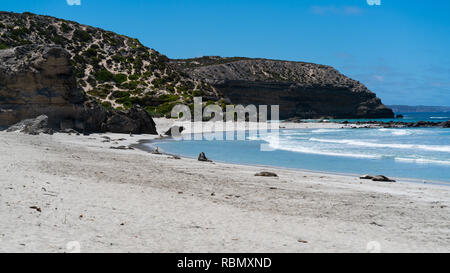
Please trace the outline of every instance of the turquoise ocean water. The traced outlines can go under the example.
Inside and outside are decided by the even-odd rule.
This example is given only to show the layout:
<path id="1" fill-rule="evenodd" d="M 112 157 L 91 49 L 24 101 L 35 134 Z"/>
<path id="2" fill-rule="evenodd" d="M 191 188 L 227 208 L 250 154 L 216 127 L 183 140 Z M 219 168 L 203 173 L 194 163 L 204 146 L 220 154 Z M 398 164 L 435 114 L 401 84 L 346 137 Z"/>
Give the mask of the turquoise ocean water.
<path id="1" fill-rule="evenodd" d="M 277 132 L 252 133 L 247 132 L 245 140 L 185 140 L 181 141 L 169 140 L 160 141 L 149 144 L 157 147 L 166 152 L 189 157 L 196 157 L 201 152 L 205 152 L 208 157 L 216 161 L 244 164 L 262 165 L 312 170 L 317 171 L 358 174 L 381 174 L 393 177 L 417 179 L 421 181 L 437 181 L 450 182 L 450 129 L 436 128 L 422 128 L 388 129 L 295 129 L 291 130 L 283 129 Z M 443 121 L 449 119 L 450 113 L 415 113 L 411 115 L 405 114 L 404 120 L 409 118 L 415 121 Z M 261 151 L 261 144 L 267 144 L 273 151 Z"/>

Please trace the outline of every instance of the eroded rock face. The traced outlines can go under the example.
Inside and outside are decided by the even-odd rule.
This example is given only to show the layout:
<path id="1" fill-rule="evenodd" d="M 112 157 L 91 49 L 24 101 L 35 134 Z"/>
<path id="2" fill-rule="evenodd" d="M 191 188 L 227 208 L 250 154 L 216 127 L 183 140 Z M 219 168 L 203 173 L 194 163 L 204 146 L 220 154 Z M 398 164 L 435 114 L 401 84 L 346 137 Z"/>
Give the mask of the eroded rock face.
<path id="1" fill-rule="evenodd" d="M 204 80 L 218 89 L 232 104 L 280 105 L 280 118 L 284 119 L 293 117 L 308 118 L 390 118 L 395 116 L 392 110 L 383 105 L 376 95 L 359 82 L 344 76 L 332 67 L 308 63 L 270 60 L 262 59 L 228 58 L 210 57 L 214 60 L 203 58 L 199 59 L 181 60 L 175 60 L 174 64 L 180 69 L 194 78 Z"/>
<path id="2" fill-rule="evenodd" d="M 7 126 L 17 123 L 22 120 L 44 115 L 48 116 L 48 127 L 63 130 L 70 128 L 85 132 L 90 132 L 143 133 L 156 134 L 155 124 L 146 111 L 139 107 L 134 107 L 128 111 L 107 110 L 96 102 L 88 100 L 78 85 L 70 61 L 70 54 L 65 50 L 56 46 L 34 45 L 27 45 L 0 51 L 0 126 Z"/>
<path id="3" fill-rule="evenodd" d="M 157 134 L 155 124 L 153 120 L 146 111 L 138 106 L 136 106 L 125 112 L 119 111 L 114 111 L 110 112 L 103 125 L 105 131 L 120 133 L 133 133 L 138 134 L 142 133 L 153 134 Z"/>
<path id="4" fill-rule="evenodd" d="M 32 45 L 28 45 L 0 51 L 0 109 L 2 109 L 0 115 L 0 125 L 10 125 L 16 123 L 25 118 L 34 118 L 42 114 L 46 114 L 49 118 L 49 124 L 55 125 L 64 117 L 73 114 L 75 105 L 81 105 L 85 100 L 83 93 L 77 87 L 75 78 L 72 72 L 68 53 L 57 47 L 52 47 Z"/>
<path id="5" fill-rule="evenodd" d="M 34 119 L 27 119 L 9 127 L 7 131 L 10 132 L 19 132 L 33 135 L 37 135 L 41 133 L 52 134 L 53 130 L 48 128 L 48 117 L 44 115 L 40 115 L 42 116 L 37 117 Z"/>

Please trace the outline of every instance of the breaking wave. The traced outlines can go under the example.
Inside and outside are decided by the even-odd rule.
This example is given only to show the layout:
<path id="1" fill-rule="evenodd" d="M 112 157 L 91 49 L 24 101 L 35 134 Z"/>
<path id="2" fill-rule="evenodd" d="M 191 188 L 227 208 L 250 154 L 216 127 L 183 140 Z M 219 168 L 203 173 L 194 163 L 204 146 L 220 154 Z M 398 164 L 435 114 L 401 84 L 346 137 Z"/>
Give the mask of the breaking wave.
<path id="1" fill-rule="evenodd" d="M 450 145 L 431 145 L 411 144 L 389 143 L 378 143 L 362 141 L 357 140 L 345 139 L 340 140 L 334 139 L 326 139 L 310 138 L 309 141 L 328 143 L 343 144 L 356 146 L 367 147 L 383 148 L 402 149 L 416 149 L 428 151 L 442 152 L 446 152 L 450 153 Z"/>

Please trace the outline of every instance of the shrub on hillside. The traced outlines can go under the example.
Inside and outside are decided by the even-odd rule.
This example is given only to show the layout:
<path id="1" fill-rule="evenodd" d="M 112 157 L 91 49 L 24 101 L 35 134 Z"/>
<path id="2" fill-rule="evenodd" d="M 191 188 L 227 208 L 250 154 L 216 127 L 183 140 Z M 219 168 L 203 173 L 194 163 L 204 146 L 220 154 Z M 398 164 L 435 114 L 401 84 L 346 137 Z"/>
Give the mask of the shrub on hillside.
<path id="1" fill-rule="evenodd" d="M 97 55 L 97 50 L 93 48 L 88 48 L 90 49 L 87 49 L 84 53 L 85 56 L 90 58 L 98 56 Z"/>
<path id="2" fill-rule="evenodd" d="M 92 39 L 91 35 L 87 32 L 82 30 L 76 29 L 73 34 L 73 38 L 82 42 L 88 42 Z"/>
<path id="3" fill-rule="evenodd" d="M 164 94 L 164 95 L 159 96 L 158 100 L 162 103 L 171 102 L 177 101 L 179 98 L 179 96 L 177 95 L 168 94 Z"/>
<path id="4" fill-rule="evenodd" d="M 125 82 L 126 80 L 127 82 L 127 75 L 123 74 L 115 74 L 113 78 L 114 82 L 119 83 L 117 84 L 121 84 Z"/>
<path id="5" fill-rule="evenodd" d="M 112 73 L 105 69 L 103 69 L 101 70 L 96 72 L 95 75 L 95 79 L 100 82 L 108 82 L 113 80 L 114 76 Z"/>
<path id="6" fill-rule="evenodd" d="M 112 96 L 114 98 L 121 98 L 130 97 L 130 93 L 125 91 L 113 91 Z"/>
<path id="7" fill-rule="evenodd" d="M 107 101 L 104 102 L 103 101 L 101 105 L 106 109 L 109 110 L 113 109 L 113 107 L 111 103 Z"/>
<path id="8" fill-rule="evenodd" d="M 0 50 L 8 49 L 9 47 L 6 45 L 2 43 L 0 43 Z"/>
<path id="9" fill-rule="evenodd" d="M 62 23 L 61 26 L 61 31 L 65 33 L 68 33 L 73 30 L 68 24 L 64 23 Z"/>
<path id="10" fill-rule="evenodd" d="M 134 74 L 132 75 L 131 75 L 128 77 L 130 81 L 134 81 L 139 79 L 140 77 L 140 75 L 138 74 Z"/>

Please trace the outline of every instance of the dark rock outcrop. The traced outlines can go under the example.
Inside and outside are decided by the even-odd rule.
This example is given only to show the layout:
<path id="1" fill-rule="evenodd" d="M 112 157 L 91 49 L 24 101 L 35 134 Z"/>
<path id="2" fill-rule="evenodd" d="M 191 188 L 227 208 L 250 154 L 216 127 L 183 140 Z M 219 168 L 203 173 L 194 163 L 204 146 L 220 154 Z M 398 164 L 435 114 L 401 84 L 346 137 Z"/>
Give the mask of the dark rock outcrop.
<path id="1" fill-rule="evenodd" d="M 388 128 L 431 128 L 440 127 L 449 128 L 444 126 L 449 126 L 449 122 L 437 122 L 425 121 L 413 122 L 391 121 L 387 122 L 379 121 L 363 121 L 351 122 L 345 121 L 340 123 L 340 124 L 344 124 L 348 125 L 352 124 L 357 125 L 365 125 L 362 127 L 356 127 L 359 128 L 381 128 L 379 127 Z"/>
<path id="2" fill-rule="evenodd" d="M 418 122 L 412 123 L 408 123 L 407 126 L 410 127 L 416 127 L 414 128 L 423 127 L 437 127 L 442 125 L 442 123 L 436 122 L 424 121 L 420 121 Z"/>
<path id="3" fill-rule="evenodd" d="M 450 128 L 450 121 L 446 121 L 446 122 L 441 123 L 442 127 L 445 128 Z"/>
<path id="4" fill-rule="evenodd" d="M 284 119 L 293 117 L 306 118 L 390 118 L 395 116 L 392 110 L 383 105 L 380 99 L 362 84 L 343 75 L 331 67 L 317 64 L 260 59 L 235 58 L 203 57 L 203 58 L 184 60 L 173 60 L 174 65 L 195 79 L 200 79 L 210 84 L 219 90 L 232 104 L 280 105 L 280 118 Z"/>
<path id="5" fill-rule="evenodd" d="M 302 123 L 303 121 L 303 119 L 298 117 L 292 117 L 294 118 L 289 118 L 283 121 L 285 123 Z"/>
<path id="6" fill-rule="evenodd" d="M 7 129 L 7 132 L 19 132 L 32 135 L 37 135 L 41 133 L 49 134 L 53 134 L 53 130 L 50 128 L 48 128 L 48 118 L 45 114 L 40 116 L 33 119 L 26 119 L 18 123 L 11 126 Z"/>
<path id="7" fill-rule="evenodd" d="M 130 110 L 126 111 L 109 111 L 105 121 L 102 125 L 104 131 L 114 132 L 119 133 L 130 133 L 139 134 L 143 133 L 152 134 L 157 134 L 155 124 L 153 120 L 146 111 L 138 106 L 133 106 Z"/>
<path id="8" fill-rule="evenodd" d="M 57 46 L 33 45 L 27 45 L 0 51 L 0 126 L 9 126 L 22 120 L 44 115 L 48 117 L 48 127 L 60 130 L 74 129 L 78 131 L 87 132 L 141 133 L 156 134 L 155 123 L 146 111 L 138 106 L 134 107 L 127 111 L 108 110 L 96 102 L 87 98 L 78 86 L 70 60 L 70 54 L 65 50 Z"/>

